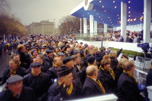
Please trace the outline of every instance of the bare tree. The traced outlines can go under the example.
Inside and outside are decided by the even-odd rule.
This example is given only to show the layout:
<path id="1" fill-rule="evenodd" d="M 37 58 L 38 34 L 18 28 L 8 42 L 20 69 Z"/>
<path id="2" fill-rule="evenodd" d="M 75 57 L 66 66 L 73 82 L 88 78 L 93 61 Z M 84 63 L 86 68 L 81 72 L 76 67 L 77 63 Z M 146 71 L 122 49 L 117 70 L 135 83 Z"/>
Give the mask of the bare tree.
<path id="1" fill-rule="evenodd" d="M 0 15 L 6 12 L 10 9 L 8 2 L 5 0 L 0 0 Z"/>
<path id="2" fill-rule="evenodd" d="M 79 33 L 80 26 L 80 22 L 79 18 L 77 18 L 73 16 L 67 16 L 63 18 L 60 20 L 59 31 L 60 29 L 60 34 L 68 34 L 75 33 Z"/>
<path id="3" fill-rule="evenodd" d="M 29 31 L 27 29 L 17 18 L 11 17 L 7 15 L 3 15 L 5 14 L 1 15 L 0 16 L 0 33 L 3 34 L 9 34 L 20 35 L 24 35 Z"/>

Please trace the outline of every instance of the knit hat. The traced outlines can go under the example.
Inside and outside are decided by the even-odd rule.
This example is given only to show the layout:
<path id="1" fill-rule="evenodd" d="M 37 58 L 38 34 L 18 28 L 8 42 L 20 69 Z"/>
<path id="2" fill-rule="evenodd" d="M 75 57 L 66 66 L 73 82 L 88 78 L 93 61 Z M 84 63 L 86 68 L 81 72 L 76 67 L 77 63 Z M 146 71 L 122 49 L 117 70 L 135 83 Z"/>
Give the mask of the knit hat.
<path id="1" fill-rule="evenodd" d="M 62 66 L 57 69 L 57 73 L 58 77 L 60 77 L 68 75 L 70 72 L 71 74 L 71 69 L 68 69 L 70 68 L 66 66 Z"/>

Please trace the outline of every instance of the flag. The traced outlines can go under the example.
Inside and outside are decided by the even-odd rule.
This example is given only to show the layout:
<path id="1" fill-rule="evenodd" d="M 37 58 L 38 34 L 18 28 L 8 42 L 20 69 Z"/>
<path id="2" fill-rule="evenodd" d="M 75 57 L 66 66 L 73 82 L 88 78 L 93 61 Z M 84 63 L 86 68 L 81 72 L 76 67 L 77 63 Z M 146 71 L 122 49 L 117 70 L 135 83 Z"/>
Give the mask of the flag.
<path id="1" fill-rule="evenodd" d="M 3 36 L 3 41 L 5 41 L 5 33 Z"/>
<path id="2" fill-rule="evenodd" d="M 15 35 L 13 35 L 13 40 L 16 40 Z"/>
<path id="3" fill-rule="evenodd" d="M 8 36 L 8 42 L 10 43 L 11 42 L 10 33 Z"/>

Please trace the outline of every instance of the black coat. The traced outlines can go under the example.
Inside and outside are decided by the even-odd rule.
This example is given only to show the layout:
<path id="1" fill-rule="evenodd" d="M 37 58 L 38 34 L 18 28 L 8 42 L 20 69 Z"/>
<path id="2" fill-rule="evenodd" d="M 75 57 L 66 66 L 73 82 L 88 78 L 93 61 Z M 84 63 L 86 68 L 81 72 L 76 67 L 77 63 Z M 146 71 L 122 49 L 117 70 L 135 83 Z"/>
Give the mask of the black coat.
<path id="1" fill-rule="evenodd" d="M 123 72 L 123 69 L 121 68 L 116 68 L 115 72 L 115 76 L 116 84 L 117 84 L 120 76 Z"/>
<path id="2" fill-rule="evenodd" d="M 45 60 L 41 66 L 42 68 L 42 72 L 46 73 L 50 67 L 50 64 Z"/>
<path id="3" fill-rule="evenodd" d="M 145 101 L 143 97 L 140 95 L 137 84 L 135 80 L 133 78 L 129 77 L 129 75 L 125 73 L 122 73 L 118 81 L 118 95 L 119 101 Z"/>
<path id="4" fill-rule="evenodd" d="M 149 86 L 151 86 L 152 84 L 152 69 L 150 69 L 147 76 L 146 77 L 146 87 Z M 146 88 L 145 91 L 144 90 L 146 98 L 148 98 L 148 93 Z"/>
<path id="5" fill-rule="evenodd" d="M 98 78 L 103 85 L 107 93 L 116 93 L 117 92 L 116 81 L 114 80 L 109 72 L 105 70 L 100 69 L 98 73 Z"/>
<path id="6" fill-rule="evenodd" d="M 110 57 L 111 61 L 111 65 L 110 63 L 112 69 L 115 71 L 117 67 L 118 63 L 118 60 L 113 57 Z"/>
<path id="7" fill-rule="evenodd" d="M 137 43 L 140 43 L 140 38 L 137 38 Z"/>
<path id="8" fill-rule="evenodd" d="M 80 89 L 77 83 L 77 82 L 73 81 L 73 89 L 71 95 L 69 96 L 66 92 L 65 87 L 64 89 L 62 84 L 60 87 L 56 81 L 52 86 L 51 85 L 48 91 L 48 101 L 60 101 L 61 99 L 65 100 L 66 99 L 72 99 L 79 98 L 81 94 L 81 87 Z"/>
<path id="9" fill-rule="evenodd" d="M 80 88 L 82 88 L 82 84 L 80 79 L 77 73 L 75 68 L 74 67 L 70 70 L 72 70 L 73 80 L 75 80 L 78 84 Z"/>
<path id="10" fill-rule="evenodd" d="M 8 89 L 5 90 L 0 93 L 0 100 L 3 101 L 37 101 L 37 99 L 35 95 L 35 94 L 31 88 L 27 87 L 23 87 L 21 94 L 19 98 L 14 98 L 12 95 L 11 91 Z"/>
<path id="11" fill-rule="evenodd" d="M 46 61 L 45 60 L 41 66 L 41 71 L 44 73 L 46 73 L 50 67 L 48 66 L 50 66 L 48 62 Z M 26 72 L 27 74 L 31 72 L 31 67 L 27 69 Z"/>
<path id="12" fill-rule="evenodd" d="M 42 73 L 38 76 L 34 77 L 36 76 L 34 76 L 30 73 L 26 75 L 25 74 L 23 81 L 24 86 L 31 87 L 35 93 L 38 98 L 42 99 L 46 97 L 46 94 L 49 87 L 52 83 L 51 81 L 50 83 L 50 80 L 48 76 L 44 73 Z"/>
<path id="13" fill-rule="evenodd" d="M 5 71 L 3 73 L 2 78 L 2 82 L 1 80 L 0 85 L 4 84 L 6 81 L 10 76 L 10 71 L 9 67 L 6 67 Z M 25 69 L 24 69 L 20 67 L 18 68 L 17 69 L 16 74 L 22 76 L 23 77 L 26 73 L 25 74 Z"/>
<path id="14" fill-rule="evenodd" d="M 83 85 L 86 78 L 86 67 L 85 66 L 80 68 L 82 69 L 80 70 L 79 70 L 77 65 L 75 65 L 74 68 L 75 69 L 78 76 L 82 84 Z"/>
<path id="15" fill-rule="evenodd" d="M 65 52 L 64 53 L 66 57 L 70 56 L 70 54 Z"/>
<path id="16" fill-rule="evenodd" d="M 50 68 L 51 67 L 53 66 L 53 58 L 51 58 L 46 55 L 44 59 L 44 61 L 48 62 Z"/>
<path id="17" fill-rule="evenodd" d="M 32 61 L 30 55 L 26 53 L 21 53 L 17 51 L 17 52 L 20 56 L 21 64 L 20 66 L 25 68 L 28 69 Z"/>
<path id="18" fill-rule="evenodd" d="M 74 55 L 74 50 L 70 50 L 69 54 L 70 56 Z"/>
<path id="19" fill-rule="evenodd" d="M 150 69 L 146 78 L 146 86 L 151 86 L 152 84 L 152 69 Z"/>
<path id="20" fill-rule="evenodd" d="M 82 91 L 83 96 L 88 96 L 86 97 L 93 96 L 100 95 L 104 94 L 102 90 L 98 84 L 94 81 L 91 79 L 87 77 L 86 78 L 86 79 L 83 86 L 83 93 Z"/>
<path id="21" fill-rule="evenodd" d="M 47 71 L 47 76 L 48 74 L 49 78 L 53 79 L 57 79 L 58 78 L 57 73 L 57 68 L 56 67 L 52 67 L 48 69 L 50 70 Z"/>
<path id="22" fill-rule="evenodd" d="M 119 42 L 123 42 L 124 40 L 122 36 Z"/>

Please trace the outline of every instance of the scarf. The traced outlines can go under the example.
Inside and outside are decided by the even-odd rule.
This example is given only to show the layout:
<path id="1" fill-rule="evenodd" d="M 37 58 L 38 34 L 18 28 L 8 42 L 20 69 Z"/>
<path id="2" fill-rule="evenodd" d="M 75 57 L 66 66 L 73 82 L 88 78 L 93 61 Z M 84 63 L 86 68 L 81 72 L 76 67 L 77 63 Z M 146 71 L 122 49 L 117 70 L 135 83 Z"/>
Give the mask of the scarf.
<path id="1" fill-rule="evenodd" d="M 127 74 L 128 74 L 129 77 L 133 78 L 136 82 L 138 85 L 138 82 L 133 74 L 132 74 L 128 71 L 124 71 L 126 70 L 122 71 Z"/>
<path id="2" fill-rule="evenodd" d="M 108 71 L 109 72 L 113 79 L 114 80 L 115 80 L 115 76 L 114 71 L 110 68 Z M 99 67 L 103 70 L 106 70 L 107 72 L 107 70 L 103 68 Z"/>
<path id="3" fill-rule="evenodd" d="M 54 52 L 54 56 L 57 57 L 57 54 L 55 53 Z"/>
<path id="4" fill-rule="evenodd" d="M 113 79 L 115 80 L 115 76 L 114 72 L 110 67 L 109 71 Z"/>
<path id="5" fill-rule="evenodd" d="M 53 67 L 58 68 L 58 66 L 57 65 L 53 63 Z"/>
<path id="6" fill-rule="evenodd" d="M 69 96 L 70 96 L 73 90 L 73 82 L 72 84 L 71 82 L 70 87 L 67 88 L 66 91 Z M 62 84 L 62 82 L 58 81 L 59 86 L 63 85 Z M 63 86 L 64 88 L 66 87 L 64 86 Z"/>
<path id="7" fill-rule="evenodd" d="M 79 65 L 81 64 L 77 65 L 78 70 L 80 71 L 81 69 L 81 65 Z"/>
<path id="8" fill-rule="evenodd" d="M 10 68 L 10 76 L 12 76 L 16 74 L 17 70 L 11 70 Z"/>
<path id="9" fill-rule="evenodd" d="M 97 83 L 100 87 L 104 94 L 105 94 L 105 90 L 101 82 L 98 80 L 93 79 L 92 77 L 87 75 L 87 77 L 88 77 Z"/>
<path id="10" fill-rule="evenodd" d="M 40 53 L 40 49 L 38 49 L 38 53 Z"/>
<path id="11" fill-rule="evenodd" d="M 19 61 L 18 66 L 18 68 L 21 64 L 21 61 Z"/>

